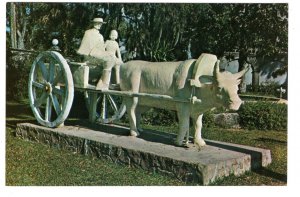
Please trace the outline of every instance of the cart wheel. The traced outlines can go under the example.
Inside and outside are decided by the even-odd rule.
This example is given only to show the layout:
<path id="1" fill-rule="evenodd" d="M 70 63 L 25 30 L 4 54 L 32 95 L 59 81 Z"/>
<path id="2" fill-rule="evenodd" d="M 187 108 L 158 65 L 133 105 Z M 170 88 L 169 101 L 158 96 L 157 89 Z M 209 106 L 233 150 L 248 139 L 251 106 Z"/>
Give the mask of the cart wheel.
<path id="1" fill-rule="evenodd" d="M 108 94 L 98 93 L 93 93 L 86 91 L 84 93 L 86 104 L 86 106 L 89 112 L 90 116 L 94 114 L 95 117 L 91 119 L 97 122 L 106 124 L 111 123 L 116 120 L 119 120 L 123 116 L 126 111 L 126 107 L 125 106 L 122 102 L 122 97 Z M 95 104 L 94 113 L 93 110 L 93 101 L 92 94 L 96 94 L 94 95 L 96 96 L 94 106 Z"/>
<path id="2" fill-rule="evenodd" d="M 40 124 L 44 126 L 51 127 L 56 127 L 62 125 L 69 113 L 72 105 L 74 95 L 74 91 L 73 80 L 71 72 L 69 66 L 66 61 L 60 53 L 53 51 L 47 51 L 39 54 L 33 63 L 31 69 L 29 79 L 29 99 L 31 108 L 35 117 Z"/>

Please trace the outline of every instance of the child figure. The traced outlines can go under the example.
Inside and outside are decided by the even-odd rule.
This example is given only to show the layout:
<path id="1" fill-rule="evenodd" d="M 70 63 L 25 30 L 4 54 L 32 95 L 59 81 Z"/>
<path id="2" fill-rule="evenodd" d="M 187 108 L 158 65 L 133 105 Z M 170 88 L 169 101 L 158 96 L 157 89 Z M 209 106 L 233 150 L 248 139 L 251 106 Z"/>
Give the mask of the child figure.
<path id="1" fill-rule="evenodd" d="M 119 76 L 120 65 L 123 64 L 123 63 L 120 52 L 119 45 L 115 40 L 118 38 L 118 32 L 116 30 L 112 30 L 110 34 L 110 40 L 107 40 L 105 43 L 106 48 L 104 49 L 109 52 L 110 52 L 117 58 L 116 63 L 114 66 L 115 70 L 116 82 L 118 85 L 120 82 L 120 74 Z"/>

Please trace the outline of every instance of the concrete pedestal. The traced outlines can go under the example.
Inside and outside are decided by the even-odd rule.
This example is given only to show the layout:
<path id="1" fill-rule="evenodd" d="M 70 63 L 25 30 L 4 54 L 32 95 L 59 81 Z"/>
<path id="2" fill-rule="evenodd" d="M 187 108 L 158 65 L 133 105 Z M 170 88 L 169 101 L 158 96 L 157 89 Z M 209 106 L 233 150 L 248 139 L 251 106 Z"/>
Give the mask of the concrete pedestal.
<path id="1" fill-rule="evenodd" d="M 114 162 L 144 169 L 170 175 L 187 182 L 194 182 L 205 185 L 216 180 L 231 174 L 238 176 L 252 169 L 267 165 L 271 163 L 271 155 L 269 150 L 209 140 L 206 140 L 207 146 L 199 150 L 193 146 L 186 148 L 173 146 L 173 141 L 176 136 L 171 134 L 154 131 L 144 131 L 139 138 L 132 137 L 128 136 L 128 129 L 124 127 L 113 125 L 87 125 L 65 126 L 61 128 L 48 128 L 27 123 L 17 124 L 17 129 L 16 133 L 18 137 L 23 139 L 37 142 L 61 149 L 66 149 L 73 152 L 89 155 L 110 160 Z"/>

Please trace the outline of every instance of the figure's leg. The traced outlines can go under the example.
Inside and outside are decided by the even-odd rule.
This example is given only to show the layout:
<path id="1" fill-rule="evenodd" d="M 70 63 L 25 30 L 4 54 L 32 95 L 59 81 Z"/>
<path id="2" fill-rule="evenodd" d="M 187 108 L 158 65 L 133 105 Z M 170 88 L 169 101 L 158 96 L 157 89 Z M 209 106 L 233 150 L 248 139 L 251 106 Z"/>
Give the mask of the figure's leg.
<path id="1" fill-rule="evenodd" d="M 126 108 L 129 119 L 130 127 L 130 135 L 135 137 L 139 135 L 139 133 L 137 129 L 137 122 L 136 115 L 135 113 L 138 102 L 138 97 L 134 97 L 132 98 L 126 98 L 125 100 L 126 104 Z"/>
<path id="2" fill-rule="evenodd" d="M 110 80 L 111 76 L 111 72 L 112 68 L 114 65 L 114 61 L 110 60 L 106 61 L 105 60 L 104 67 L 101 78 L 100 79 L 97 84 L 96 89 L 99 90 L 107 90 L 109 87 Z"/>
<path id="3" fill-rule="evenodd" d="M 206 144 L 204 140 L 203 140 L 201 135 L 202 125 L 202 120 L 203 114 L 199 115 L 193 115 L 192 120 L 193 118 L 193 122 L 195 129 L 194 144 L 195 144 L 200 147 L 205 146 Z"/>
<path id="4" fill-rule="evenodd" d="M 188 106 L 186 105 L 178 104 L 177 107 L 177 112 L 179 123 L 179 129 L 177 137 L 175 141 L 175 144 L 179 146 L 181 146 L 183 145 L 183 141 L 186 134 L 189 130 L 189 123 L 190 111 Z"/>
<path id="5" fill-rule="evenodd" d="M 113 67 L 115 68 L 115 72 L 116 84 L 119 84 L 120 82 L 120 66 L 121 65 L 117 64 Z"/>
<path id="6" fill-rule="evenodd" d="M 96 86 L 96 89 L 99 90 L 108 90 L 110 81 L 111 74 L 111 70 L 107 69 L 105 69 L 102 71 L 102 75 Z"/>

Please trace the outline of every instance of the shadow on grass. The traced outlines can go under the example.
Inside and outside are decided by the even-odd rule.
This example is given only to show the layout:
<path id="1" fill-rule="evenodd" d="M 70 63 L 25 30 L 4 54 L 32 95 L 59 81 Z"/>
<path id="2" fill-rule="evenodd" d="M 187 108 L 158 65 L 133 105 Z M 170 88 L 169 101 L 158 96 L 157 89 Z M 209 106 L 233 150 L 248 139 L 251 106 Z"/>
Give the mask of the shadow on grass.
<path id="1" fill-rule="evenodd" d="M 285 145 L 288 143 L 285 141 L 279 140 L 267 138 L 262 137 L 260 138 L 254 139 L 257 141 L 263 142 L 276 143 Z"/>
<path id="2" fill-rule="evenodd" d="M 20 123 L 29 122 L 27 123 L 37 124 L 37 122 L 34 117 L 28 103 L 24 101 L 7 101 L 6 104 L 6 127 L 8 127 L 14 129 L 15 129 L 17 124 Z"/>
<path id="3" fill-rule="evenodd" d="M 15 129 L 17 124 L 22 123 L 26 123 L 24 122 L 33 124 L 37 124 L 39 123 L 35 120 L 30 120 L 26 119 L 28 120 L 6 120 L 6 127 L 8 127 L 14 129 Z"/>
<path id="4" fill-rule="evenodd" d="M 70 120 L 70 119 L 65 122 L 65 125 L 76 126 L 78 127 L 90 129 L 115 135 L 124 136 L 129 136 L 129 129 L 128 127 L 116 124 L 92 124 L 87 120 Z M 140 134 L 139 138 L 146 140 L 144 141 L 149 141 L 159 143 L 171 145 L 174 145 L 174 141 L 176 137 L 176 135 L 169 133 L 168 133 L 152 130 L 146 129 L 148 130 L 143 130 Z"/>
<path id="5" fill-rule="evenodd" d="M 262 176 L 268 177 L 274 179 L 287 183 L 287 175 L 275 172 L 266 168 L 262 167 L 262 168 L 251 170 L 254 172 Z"/>
<path id="6" fill-rule="evenodd" d="M 18 103 L 15 101 L 9 101 L 7 102 L 6 103 L 6 118 L 24 119 L 26 117 L 30 118 L 33 117 L 32 114 L 32 112 L 30 108 L 29 103 L 24 102 L 20 103 Z"/>

